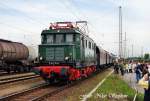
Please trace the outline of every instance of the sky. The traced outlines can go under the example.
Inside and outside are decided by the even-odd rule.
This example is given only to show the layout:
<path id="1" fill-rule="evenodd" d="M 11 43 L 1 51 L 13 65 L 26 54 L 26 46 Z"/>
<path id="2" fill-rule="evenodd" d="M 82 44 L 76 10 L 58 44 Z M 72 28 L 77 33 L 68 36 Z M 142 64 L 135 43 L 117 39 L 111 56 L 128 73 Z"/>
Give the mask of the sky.
<path id="1" fill-rule="evenodd" d="M 0 38 L 14 41 L 21 42 L 29 46 L 32 46 L 36 48 L 38 44 L 39 45 L 41 40 L 40 37 L 42 30 L 48 28 L 51 22 L 69 21 L 73 22 L 82 20 L 88 22 L 88 28 L 90 32 L 88 35 L 96 42 L 98 46 L 100 46 L 104 49 L 115 54 L 118 54 L 119 27 L 119 19 L 118 15 L 119 10 L 118 7 L 122 5 L 123 21 L 123 41 L 125 36 L 125 31 L 127 36 L 127 43 L 126 56 L 132 56 L 132 44 L 133 46 L 133 56 L 140 56 L 144 53 L 149 53 L 150 49 L 149 44 L 150 46 L 150 27 L 149 29 L 150 23 L 150 5 L 149 7 L 150 1 L 148 0 L 0 0 Z"/>

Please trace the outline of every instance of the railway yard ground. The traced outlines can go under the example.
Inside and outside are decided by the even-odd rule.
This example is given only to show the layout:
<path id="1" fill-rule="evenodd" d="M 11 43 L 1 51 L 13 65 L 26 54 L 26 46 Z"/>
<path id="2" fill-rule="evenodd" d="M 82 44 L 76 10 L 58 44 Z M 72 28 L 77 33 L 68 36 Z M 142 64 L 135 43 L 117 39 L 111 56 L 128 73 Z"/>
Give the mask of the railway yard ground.
<path id="1" fill-rule="evenodd" d="M 0 79 L 0 90 L 1 88 L 0 93 L 0 97 L 4 96 L 20 91 L 30 88 L 34 86 L 40 85 L 41 84 L 45 82 L 41 79 L 41 77 L 34 75 L 36 74 L 30 73 L 22 73 L 24 74 L 19 74 L 8 76 L 9 75 L 5 76 L 1 76 Z"/>
<path id="2" fill-rule="evenodd" d="M 40 96 L 47 94 L 48 94 L 40 100 L 42 101 L 80 101 L 78 100 L 87 101 L 118 101 L 118 98 L 122 100 L 123 101 L 133 101 L 133 100 L 135 96 L 136 92 L 134 88 L 136 87 L 138 91 L 138 93 L 135 101 L 142 101 L 143 97 L 143 92 L 141 88 L 137 86 L 138 85 L 134 83 L 135 80 L 131 82 L 131 79 L 134 79 L 134 75 L 132 74 L 126 74 L 122 77 L 121 75 L 115 74 L 113 72 L 113 68 L 109 68 L 103 71 L 102 71 L 96 75 L 89 77 L 89 78 L 79 82 L 74 85 L 69 87 L 65 87 L 65 85 L 61 86 L 48 85 L 41 87 L 38 88 L 38 86 L 43 85 L 41 84 L 46 84 L 44 80 L 41 79 L 43 78 L 38 77 L 36 78 L 18 81 L 10 83 L 8 83 L 0 85 L 0 101 L 3 100 L 3 97 L 11 96 L 10 98 L 4 100 L 8 101 L 34 101 L 38 100 Z M 12 75 L 11 78 L 20 77 L 18 76 L 23 77 L 28 74 L 29 75 L 33 75 L 33 73 L 28 73 L 24 74 Z M 1 79 L 7 79 L 11 77 L 7 76 L 1 76 L 0 80 Z M 19 94 L 16 96 L 12 96 L 16 93 L 25 92 L 24 94 Z M 35 88 L 33 87 L 37 87 L 35 90 L 26 91 L 29 89 Z M 88 95 L 92 94 L 91 95 L 91 96 Z"/>

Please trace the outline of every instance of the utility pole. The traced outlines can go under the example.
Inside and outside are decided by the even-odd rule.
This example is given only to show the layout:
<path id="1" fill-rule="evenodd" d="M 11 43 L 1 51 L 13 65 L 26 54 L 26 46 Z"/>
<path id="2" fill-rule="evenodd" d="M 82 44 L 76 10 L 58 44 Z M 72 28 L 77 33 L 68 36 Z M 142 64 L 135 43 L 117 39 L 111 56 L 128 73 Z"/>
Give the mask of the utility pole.
<path id="1" fill-rule="evenodd" d="M 128 54 L 127 52 L 128 55 L 128 59 L 130 56 L 130 52 L 128 48 Z"/>
<path id="2" fill-rule="evenodd" d="M 133 43 L 132 45 L 132 58 L 133 56 Z"/>
<path id="3" fill-rule="evenodd" d="M 141 48 L 141 58 L 143 58 L 143 45 Z"/>
<path id="4" fill-rule="evenodd" d="M 126 53 L 126 41 L 127 43 L 126 37 L 126 33 L 125 31 L 125 35 L 124 46 L 124 57 L 125 59 L 127 54 Z"/>
<path id="5" fill-rule="evenodd" d="M 119 52 L 119 57 L 122 58 L 122 52 L 123 54 L 122 49 L 122 8 L 123 7 L 119 6 L 119 50 L 118 54 Z"/>

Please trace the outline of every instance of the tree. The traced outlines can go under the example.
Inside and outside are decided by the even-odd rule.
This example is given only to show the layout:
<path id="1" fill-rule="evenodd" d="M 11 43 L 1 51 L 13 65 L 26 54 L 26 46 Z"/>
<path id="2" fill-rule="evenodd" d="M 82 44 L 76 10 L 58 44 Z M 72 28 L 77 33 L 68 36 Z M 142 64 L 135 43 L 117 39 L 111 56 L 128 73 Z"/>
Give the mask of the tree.
<path id="1" fill-rule="evenodd" d="M 147 52 L 145 55 L 144 53 L 144 58 L 145 60 L 149 59 L 149 54 Z"/>

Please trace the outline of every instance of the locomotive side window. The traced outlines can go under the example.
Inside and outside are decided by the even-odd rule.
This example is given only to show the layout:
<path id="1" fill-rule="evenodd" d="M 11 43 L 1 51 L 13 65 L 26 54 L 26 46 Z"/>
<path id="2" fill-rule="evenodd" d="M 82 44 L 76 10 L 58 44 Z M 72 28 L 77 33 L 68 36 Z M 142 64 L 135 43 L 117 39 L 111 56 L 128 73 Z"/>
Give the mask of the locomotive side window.
<path id="1" fill-rule="evenodd" d="M 53 38 L 54 40 L 53 35 L 47 35 L 47 43 L 53 43 L 54 42 Z"/>
<path id="2" fill-rule="evenodd" d="M 91 42 L 89 42 L 89 49 L 91 49 Z"/>
<path id="3" fill-rule="evenodd" d="M 73 42 L 73 34 L 67 34 L 66 37 L 66 42 Z"/>
<path id="4" fill-rule="evenodd" d="M 64 38 L 63 34 L 57 34 L 56 37 L 56 43 L 60 43 L 64 42 Z"/>
<path id="5" fill-rule="evenodd" d="M 92 42 L 92 48 L 94 51 L 94 44 Z"/>
<path id="6" fill-rule="evenodd" d="M 42 35 L 41 38 L 41 43 L 44 43 L 44 35 Z"/>
<path id="7" fill-rule="evenodd" d="M 86 49 L 87 47 L 87 39 L 86 41 Z"/>
<path id="8" fill-rule="evenodd" d="M 77 35 L 73 34 L 73 41 L 76 42 L 76 36 Z"/>
<path id="9" fill-rule="evenodd" d="M 81 38 L 82 46 L 84 49 L 84 37 Z"/>

